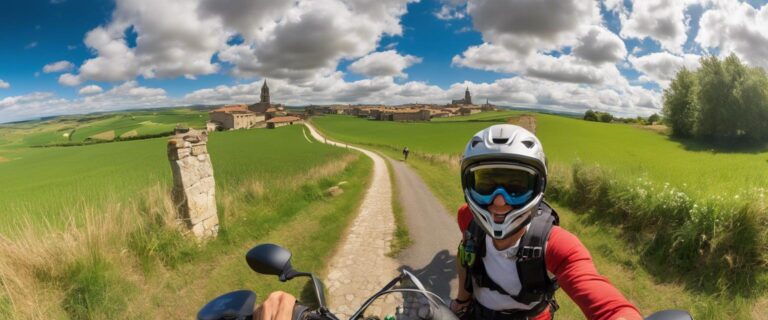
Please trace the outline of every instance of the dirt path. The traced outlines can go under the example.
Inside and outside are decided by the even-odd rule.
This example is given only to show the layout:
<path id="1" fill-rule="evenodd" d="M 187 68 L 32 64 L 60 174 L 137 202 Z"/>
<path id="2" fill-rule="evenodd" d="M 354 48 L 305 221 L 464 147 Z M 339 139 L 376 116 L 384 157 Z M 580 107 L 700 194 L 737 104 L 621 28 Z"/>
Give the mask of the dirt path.
<path id="1" fill-rule="evenodd" d="M 427 288 L 434 292 L 447 301 L 456 290 L 458 282 L 455 262 L 457 247 L 461 236 L 455 219 L 429 190 L 427 186 L 415 172 L 402 161 L 388 158 L 394 171 L 400 202 L 413 244 L 408 248 L 400 253 L 398 259 L 405 268 L 414 271 Z"/>
<path id="2" fill-rule="evenodd" d="M 414 272 L 426 287 L 447 301 L 456 289 L 458 283 L 455 265 L 456 249 L 460 239 L 460 235 L 454 216 L 448 212 L 414 171 L 400 160 L 386 159 L 391 163 L 399 192 L 399 199 L 413 244 L 401 252 L 397 260 L 386 257 L 392 237 L 394 225 L 391 206 L 391 187 L 384 161 L 379 155 L 363 149 L 349 146 L 362 152 L 374 159 L 374 177 L 370 188 L 367 192 L 360 211 L 343 243 L 331 262 L 327 279 L 332 310 L 347 316 L 360 304 L 362 299 L 371 294 L 397 274 L 397 270 L 404 268 Z M 323 138 L 311 125 L 306 125 L 312 136 L 321 142 L 347 147 L 347 145 Z M 379 219 L 376 223 L 370 219 Z M 379 225 L 386 224 L 386 229 Z"/>
<path id="3" fill-rule="evenodd" d="M 374 161 L 372 182 L 364 197 L 362 204 L 343 241 L 329 263 L 329 272 L 325 280 L 329 295 L 328 300 L 330 309 L 342 319 L 348 318 L 367 299 L 398 274 L 399 262 L 386 256 L 389 251 L 395 226 L 391 203 L 392 190 L 387 168 L 383 158 L 370 151 L 354 147 L 348 147 L 362 152 Z M 318 141 L 342 147 L 347 145 L 324 139 L 312 126 L 307 124 L 310 133 Z"/>

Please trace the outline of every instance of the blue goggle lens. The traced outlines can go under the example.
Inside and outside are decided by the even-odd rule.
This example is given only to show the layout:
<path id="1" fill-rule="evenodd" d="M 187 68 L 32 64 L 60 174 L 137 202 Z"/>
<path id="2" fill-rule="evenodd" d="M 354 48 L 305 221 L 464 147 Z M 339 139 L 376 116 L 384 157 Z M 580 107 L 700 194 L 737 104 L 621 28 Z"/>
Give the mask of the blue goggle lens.
<path id="1" fill-rule="evenodd" d="M 538 184 L 538 175 L 531 172 L 534 170 L 527 170 L 514 167 L 491 167 L 482 167 L 473 169 L 466 173 L 465 182 L 470 195 L 475 202 L 481 205 L 488 205 L 492 203 L 494 198 L 499 195 L 503 197 L 507 204 L 514 206 L 519 206 L 528 202 L 533 196 Z"/>

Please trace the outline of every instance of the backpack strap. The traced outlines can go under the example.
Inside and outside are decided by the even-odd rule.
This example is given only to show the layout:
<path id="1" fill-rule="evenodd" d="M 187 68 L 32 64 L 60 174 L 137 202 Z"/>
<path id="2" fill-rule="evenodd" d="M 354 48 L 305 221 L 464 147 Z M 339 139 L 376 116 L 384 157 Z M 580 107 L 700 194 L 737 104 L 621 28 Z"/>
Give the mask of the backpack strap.
<path id="1" fill-rule="evenodd" d="M 485 234 L 481 227 L 472 219 L 465 235 L 465 239 L 459 249 L 462 257 L 462 264 L 465 268 L 466 274 L 464 286 L 467 291 L 471 293 L 474 279 L 477 285 L 496 291 L 502 294 L 511 296 L 520 302 L 528 304 L 539 301 L 545 302 L 553 301 L 553 296 L 558 287 L 555 280 L 549 278 L 545 263 L 545 252 L 547 239 L 553 225 L 559 225 L 559 216 L 546 202 L 542 201 L 532 218 L 528 230 L 521 238 L 517 255 L 517 268 L 522 287 L 520 293 L 516 296 L 510 294 L 488 276 L 482 259 L 485 255 Z M 471 255 L 472 259 L 464 258 Z"/>
<path id="2" fill-rule="evenodd" d="M 559 217 L 558 217 L 547 203 L 542 201 L 532 220 L 528 230 L 523 236 L 520 242 L 517 254 L 517 268 L 522 287 L 518 297 L 520 302 L 527 302 L 540 301 L 543 296 L 550 292 L 554 293 L 553 284 L 557 284 L 548 275 L 545 262 L 545 253 L 546 245 L 552 226 L 559 223 Z"/>
<path id="3" fill-rule="evenodd" d="M 461 254 L 461 262 L 465 269 L 466 273 L 464 286 L 467 291 L 471 293 L 473 292 L 472 283 L 472 275 L 478 270 L 484 270 L 484 266 L 482 264 L 482 259 L 485 255 L 485 234 L 480 225 L 478 224 L 472 219 L 465 233 L 464 241 L 460 246 L 459 251 Z"/>

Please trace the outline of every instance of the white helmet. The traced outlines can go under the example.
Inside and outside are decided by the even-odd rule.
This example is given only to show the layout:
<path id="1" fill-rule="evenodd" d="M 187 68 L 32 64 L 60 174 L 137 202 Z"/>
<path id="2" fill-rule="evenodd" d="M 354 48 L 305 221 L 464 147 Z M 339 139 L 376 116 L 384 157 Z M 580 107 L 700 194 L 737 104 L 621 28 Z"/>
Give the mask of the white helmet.
<path id="1" fill-rule="evenodd" d="M 537 209 L 542 199 L 547 180 L 546 158 L 541 143 L 532 133 L 521 127 L 507 124 L 490 126 L 474 135 L 467 145 L 461 163 L 461 180 L 466 202 L 474 216 L 474 220 L 494 239 L 503 239 L 516 233 L 530 222 L 533 210 Z M 507 212 L 502 223 L 496 223 L 487 208 L 497 195 L 502 195 L 507 203 L 512 206 L 511 211 Z"/>

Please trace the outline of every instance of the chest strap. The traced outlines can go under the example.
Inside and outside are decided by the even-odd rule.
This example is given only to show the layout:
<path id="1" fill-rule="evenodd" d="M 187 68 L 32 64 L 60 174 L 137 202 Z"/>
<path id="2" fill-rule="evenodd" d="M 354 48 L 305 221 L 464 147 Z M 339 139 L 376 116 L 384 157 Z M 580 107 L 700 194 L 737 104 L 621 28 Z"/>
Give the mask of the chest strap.
<path id="1" fill-rule="evenodd" d="M 485 234 L 479 225 L 472 220 L 465 236 L 465 243 L 459 248 L 461 261 L 468 273 L 464 284 L 466 291 L 472 292 L 472 278 L 480 286 L 512 297 L 520 303 L 529 304 L 535 302 L 545 302 L 553 300 L 553 296 L 558 287 L 554 279 L 549 278 L 545 263 L 545 246 L 552 226 L 560 223 L 557 215 L 548 204 L 542 201 L 529 226 L 520 241 L 515 261 L 519 278 L 521 283 L 521 289 L 518 295 L 513 295 L 506 291 L 487 274 L 482 258 L 486 255 L 485 244 Z"/>

